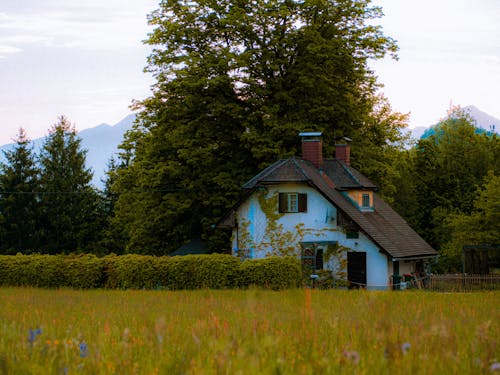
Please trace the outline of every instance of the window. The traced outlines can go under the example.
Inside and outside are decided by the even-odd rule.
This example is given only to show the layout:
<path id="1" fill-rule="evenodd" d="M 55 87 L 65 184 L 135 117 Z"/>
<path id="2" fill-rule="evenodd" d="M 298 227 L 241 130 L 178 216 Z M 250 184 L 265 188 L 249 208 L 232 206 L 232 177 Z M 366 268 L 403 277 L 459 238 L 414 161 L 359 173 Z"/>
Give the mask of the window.
<path id="1" fill-rule="evenodd" d="M 315 269 L 318 270 L 323 270 L 323 249 L 320 249 L 320 248 L 316 250 L 315 263 Z"/>
<path id="2" fill-rule="evenodd" d="M 324 266 L 324 259 L 323 248 L 319 247 L 316 245 L 311 245 L 302 249 L 302 263 L 304 270 L 314 273 L 314 272 L 319 270 L 323 270 Z"/>
<path id="3" fill-rule="evenodd" d="M 350 229 L 349 228 L 346 232 L 346 238 L 349 239 L 358 239 L 359 237 L 359 231 Z"/>
<path id="4" fill-rule="evenodd" d="M 301 193 L 279 193 L 279 213 L 290 213 L 307 212 L 307 194 Z"/>
<path id="5" fill-rule="evenodd" d="M 368 194 L 362 194 L 362 208 L 369 208 L 371 207 L 370 200 L 370 195 Z"/>

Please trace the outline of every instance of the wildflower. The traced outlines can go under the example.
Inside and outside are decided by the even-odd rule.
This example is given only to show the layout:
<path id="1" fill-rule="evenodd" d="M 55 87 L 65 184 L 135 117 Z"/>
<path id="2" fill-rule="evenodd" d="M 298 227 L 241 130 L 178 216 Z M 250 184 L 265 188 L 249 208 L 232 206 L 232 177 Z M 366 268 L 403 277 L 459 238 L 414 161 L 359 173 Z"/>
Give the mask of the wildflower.
<path id="1" fill-rule="evenodd" d="M 33 330 L 31 329 L 29 329 L 28 338 L 28 342 L 31 344 L 33 344 L 36 339 L 40 334 L 41 336 L 42 330 L 39 328 Z"/>
<path id="2" fill-rule="evenodd" d="M 406 342 L 401 345 L 401 350 L 403 354 L 407 354 L 409 351 L 411 347 L 411 344 L 408 342 Z"/>
<path id="3" fill-rule="evenodd" d="M 80 357 L 84 358 L 88 356 L 88 347 L 85 341 L 82 341 L 79 346 L 80 352 Z"/>
<path id="4" fill-rule="evenodd" d="M 500 372 L 500 362 L 495 362 L 491 364 L 490 368 L 489 368 L 491 372 Z"/>
<path id="5" fill-rule="evenodd" d="M 356 351 L 350 351 L 344 350 L 343 353 L 344 357 L 348 360 L 352 362 L 354 365 L 358 364 L 360 360 L 360 356 L 358 352 Z"/>

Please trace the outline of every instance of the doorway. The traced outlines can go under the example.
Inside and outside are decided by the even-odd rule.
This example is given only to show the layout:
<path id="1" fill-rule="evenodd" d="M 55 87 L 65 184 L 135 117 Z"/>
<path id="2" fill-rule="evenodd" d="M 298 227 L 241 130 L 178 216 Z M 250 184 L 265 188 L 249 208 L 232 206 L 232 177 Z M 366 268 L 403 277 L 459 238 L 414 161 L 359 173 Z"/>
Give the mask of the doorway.
<path id="1" fill-rule="evenodd" d="M 366 276 L 366 252 L 347 252 L 347 273 L 349 284 L 349 288 L 365 288 L 367 283 Z"/>

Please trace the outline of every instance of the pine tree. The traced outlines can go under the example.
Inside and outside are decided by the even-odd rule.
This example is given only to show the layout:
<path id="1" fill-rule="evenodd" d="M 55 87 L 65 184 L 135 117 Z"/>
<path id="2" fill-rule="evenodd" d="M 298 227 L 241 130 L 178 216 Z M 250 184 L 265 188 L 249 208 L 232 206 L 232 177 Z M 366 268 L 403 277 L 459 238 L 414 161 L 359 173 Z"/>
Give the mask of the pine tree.
<path id="1" fill-rule="evenodd" d="M 40 178 L 42 215 L 44 219 L 41 232 L 44 252 L 55 253 L 81 251 L 97 251 L 97 244 L 103 219 L 102 208 L 99 195 L 90 184 L 92 173 L 85 165 L 85 159 L 86 151 L 81 149 L 81 140 L 77 137 L 74 126 L 62 115 L 58 121 L 50 130 L 40 155 L 41 174 Z"/>
<path id="2" fill-rule="evenodd" d="M 25 131 L 21 128 L 15 140 L 15 145 L 12 150 L 3 152 L 7 161 L 0 166 L 0 253 L 5 254 L 21 252 L 26 253 L 39 250 L 37 222 L 39 218 L 39 202 L 36 193 L 39 188 L 38 174 L 39 172 L 31 143 L 27 136 Z"/>

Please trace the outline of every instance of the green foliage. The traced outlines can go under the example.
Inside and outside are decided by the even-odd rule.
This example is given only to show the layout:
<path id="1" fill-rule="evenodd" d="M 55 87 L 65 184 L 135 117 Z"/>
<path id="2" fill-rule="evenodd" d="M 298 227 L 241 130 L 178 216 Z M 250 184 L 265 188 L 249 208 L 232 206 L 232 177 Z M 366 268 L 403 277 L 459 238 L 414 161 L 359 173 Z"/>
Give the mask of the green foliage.
<path id="1" fill-rule="evenodd" d="M 427 241 L 437 249 L 444 251 L 444 247 L 452 238 L 452 232 L 447 223 L 455 215 L 470 215 L 474 209 L 477 189 L 490 170 L 497 175 L 500 171 L 498 160 L 500 153 L 500 140 L 497 135 L 478 134 L 473 120 L 459 109 L 453 109 L 447 118 L 435 127 L 435 133 L 427 138 L 420 140 L 415 148 L 406 152 L 395 164 L 398 173 L 393 183 L 401 189 L 394 194 L 394 206 Z"/>
<path id="2" fill-rule="evenodd" d="M 500 147 L 500 139 L 496 136 L 491 136 L 476 133 L 472 120 L 465 114 L 457 113 L 455 117 L 450 117 L 441 123 L 434 135 L 418 143 L 415 165 L 416 183 L 416 198 L 421 213 L 420 228 L 431 243 L 436 246 L 443 244 L 446 240 L 439 232 L 443 217 L 454 212 L 471 213 L 476 190 L 489 170 L 499 169 L 498 162 L 493 157 Z"/>
<path id="3" fill-rule="evenodd" d="M 104 258 L 106 277 L 106 287 L 111 288 L 115 288 L 152 289 L 158 287 L 158 258 L 152 256 L 136 255 L 124 255 L 120 256 L 110 255 Z"/>
<path id="4" fill-rule="evenodd" d="M 75 129 L 65 117 L 61 116 L 58 122 L 50 129 L 50 133 L 43 146 L 40 158 L 41 176 L 40 174 L 41 206 L 40 214 L 43 219 L 40 230 L 40 249 L 45 252 L 52 253 L 83 251 L 96 251 L 100 232 L 104 224 L 102 207 L 102 203 L 98 194 L 91 186 L 92 172 L 85 167 L 85 159 L 86 151 L 80 149 L 81 140 L 77 137 Z"/>
<path id="5" fill-rule="evenodd" d="M 13 150 L 4 152 L 6 162 L 0 165 L 0 254 L 12 254 L 29 251 L 38 247 L 38 224 L 41 219 L 39 215 L 39 198 L 35 193 L 38 189 L 38 177 L 39 171 L 30 142 L 24 130 L 21 128 L 17 137 L 15 146 Z"/>
<path id="6" fill-rule="evenodd" d="M 9 286 L 30 286 L 46 288 L 53 288 L 68 287 L 78 289 L 86 289 L 102 287 L 104 272 L 103 263 L 102 259 L 92 255 L 71 255 L 67 256 L 57 255 L 42 255 L 38 254 L 26 255 L 19 254 L 15 256 L 0 256 L 0 285 Z"/>
<path id="7" fill-rule="evenodd" d="M 160 274 L 162 278 L 162 286 L 167 289 L 175 290 L 182 289 L 189 289 L 212 288 L 218 289 L 235 287 L 235 281 L 241 262 L 236 258 L 230 255 L 215 254 L 209 255 L 194 255 L 170 257 L 162 257 L 160 265 Z"/>
<path id="8" fill-rule="evenodd" d="M 248 259 L 243 262 L 239 270 L 238 279 L 238 287 L 245 287 L 256 286 L 275 290 L 284 289 L 295 288 L 301 285 L 302 281 L 302 271 L 300 261 L 295 257 L 271 257 L 260 259 Z"/>
<path id="9" fill-rule="evenodd" d="M 500 176 L 490 172 L 484 180 L 484 184 L 477 189 L 477 194 L 473 204 L 473 209 L 470 214 L 460 213 L 454 214 L 449 216 L 446 221 L 447 227 L 451 234 L 451 241 L 447 243 L 444 248 L 444 252 L 447 258 L 455 259 L 456 263 L 461 263 L 462 247 L 466 245 L 495 244 L 500 243 Z"/>
<path id="10" fill-rule="evenodd" d="M 221 249 L 217 244 L 227 244 L 228 234 L 215 232 L 211 228 L 238 198 L 241 184 L 278 158 L 296 154 L 299 146 L 298 132 L 312 129 L 324 132 L 328 152 L 332 152 L 335 139 L 344 135 L 363 141 L 353 153 L 363 162 L 377 161 L 378 166 L 366 167 L 373 175 L 380 169 L 404 123 L 375 108 L 376 80 L 367 60 L 381 58 L 397 49 L 393 40 L 370 21 L 381 16 L 381 10 L 365 0 L 317 1 L 292 2 L 283 0 L 234 2 L 201 0 L 196 1 L 163 1 L 149 19 L 154 29 L 146 42 L 154 48 L 147 69 L 157 79 L 151 97 L 137 104 L 141 112 L 134 130 L 129 132 L 123 144 L 122 165 L 117 169 L 112 191 L 118 195 L 112 226 L 116 238 L 123 238 L 127 251 L 159 255 L 171 253 L 174 245 L 195 237 L 207 238 L 213 249 Z M 375 149 L 382 144 L 386 146 L 382 153 Z M 372 150 L 368 157 L 362 158 L 368 148 Z"/>
<path id="11" fill-rule="evenodd" d="M 45 288 L 57 288 L 64 287 L 80 289 L 102 288 L 123 289 L 167 289 L 171 290 L 192 289 L 222 289 L 255 286 L 274 289 L 285 289 L 299 286 L 301 281 L 300 262 L 295 258 L 288 257 L 241 261 L 236 257 L 221 254 L 160 257 L 132 254 L 118 256 L 113 254 L 100 258 L 90 254 L 70 255 L 42 255 L 38 254 L 26 255 L 19 254 L 15 256 L 0 255 L 0 286 L 29 286 Z"/>

